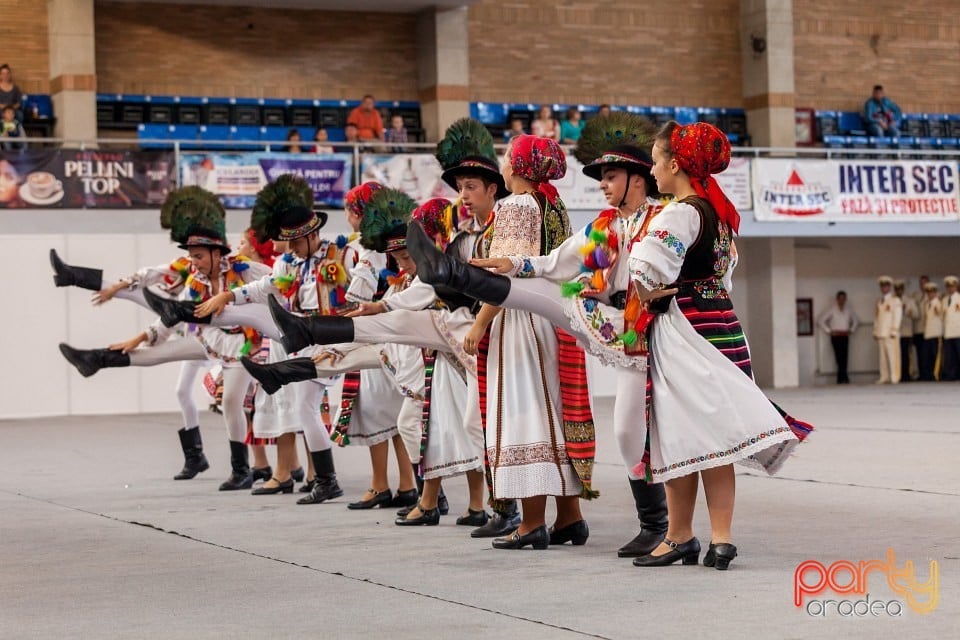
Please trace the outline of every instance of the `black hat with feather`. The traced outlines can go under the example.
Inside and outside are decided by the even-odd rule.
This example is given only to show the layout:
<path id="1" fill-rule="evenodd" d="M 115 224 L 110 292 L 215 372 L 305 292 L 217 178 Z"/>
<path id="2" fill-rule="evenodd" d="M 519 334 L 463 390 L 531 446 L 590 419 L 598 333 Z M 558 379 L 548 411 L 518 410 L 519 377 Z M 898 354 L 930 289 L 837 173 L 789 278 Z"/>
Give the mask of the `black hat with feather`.
<path id="1" fill-rule="evenodd" d="M 205 247 L 213 249 L 219 249 L 224 253 L 230 253 L 230 247 L 226 239 L 225 221 L 225 211 L 220 200 L 212 193 L 195 185 L 174 190 L 169 193 L 161 207 L 161 227 L 170 230 L 170 239 L 183 249 L 194 247 Z"/>
<path id="2" fill-rule="evenodd" d="M 593 179 L 600 181 L 604 167 L 615 166 L 626 169 L 629 173 L 643 176 L 647 184 L 648 195 L 658 194 L 655 181 L 650 172 L 653 164 L 651 151 L 656 132 L 656 127 L 653 122 L 641 116 L 625 112 L 612 112 L 608 115 L 595 117 L 588 121 L 584 127 L 572 154 L 584 165 L 583 173 Z"/>
<path id="3" fill-rule="evenodd" d="M 506 189 L 503 177 L 500 173 L 492 136 L 483 124 L 472 118 L 463 118 L 453 123 L 446 131 L 444 137 L 437 145 L 436 157 L 443 168 L 442 179 L 455 190 L 459 190 L 456 181 L 457 176 L 480 176 L 497 186 L 496 199 L 506 197 L 510 192 Z"/>
<path id="4" fill-rule="evenodd" d="M 313 190 L 307 181 L 298 175 L 284 174 L 264 187 L 257 195 L 251 214 L 251 226 L 259 241 L 273 240 L 288 241 L 306 236 L 322 228 L 327 223 L 328 213 L 315 208 Z"/>
<path id="5" fill-rule="evenodd" d="M 407 227 L 417 206 L 415 201 L 402 191 L 391 188 L 381 188 L 373 193 L 365 205 L 363 217 L 360 222 L 360 243 L 364 248 L 381 253 L 388 253 L 406 248 Z"/>

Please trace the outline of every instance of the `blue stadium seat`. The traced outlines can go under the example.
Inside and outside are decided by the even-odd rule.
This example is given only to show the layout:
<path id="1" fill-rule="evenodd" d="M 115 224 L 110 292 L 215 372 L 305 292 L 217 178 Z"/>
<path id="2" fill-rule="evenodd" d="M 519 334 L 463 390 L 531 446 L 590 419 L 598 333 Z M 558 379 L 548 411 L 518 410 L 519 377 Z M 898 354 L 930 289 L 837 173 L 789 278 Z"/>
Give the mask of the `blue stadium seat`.
<path id="1" fill-rule="evenodd" d="M 665 124 L 665 123 L 676 119 L 676 109 L 673 107 L 652 106 L 650 109 L 650 117 L 658 124 Z"/>
<path id="2" fill-rule="evenodd" d="M 948 135 L 951 137 L 956 137 L 960 138 L 960 114 L 949 114 L 948 117 Z"/>
<path id="3" fill-rule="evenodd" d="M 229 140 L 236 142 L 259 142 L 261 139 L 261 127 L 253 125 L 236 125 L 228 127 L 230 131 Z M 241 145 L 240 148 L 253 148 L 252 146 L 246 145 Z"/>
<path id="4" fill-rule="evenodd" d="M 823 143 L 825 147 L 832 148 L 843 148 L 848 145 L 848 141 L 847 137 L 838 135 L 825 135 L 823 138 Z"/>
<path id="5" fill-rule="evenodd" d="M 200 141 L 226 141 L 230 139 L 230 127 L 227 125 L 200 125 Z M 215 150 L 228 148 L 228 145 L 200 145 Z"/>
<path id="6" fill-rule="evenodd" d="M 675 107 L 675 118 L 678 123 L 682 125 L 691 124 L 697 122 L 699 119 L 698 109 L 689 107 Z"/>
<path id="7" fill-rule="evenodd" d="M 848 146 L 852 148 L 868 148 L 870 142 L 870 138 L 864 135 L 852 135 L 847 137 L 849 144 Z"/>
<path id="8" fill-rule="evenodd" d="M 196 149 L 200 147 L 199 140 L 199 125 L 184 124 L 172 125 L 168 126 L 168 139 L 181 141 L 180 149 Z"/>
<path id="9" fill-rule="evenodd" d="M 927 136 L 940 138 L 949 136 L 948 114 L 941 114 L 927 113 Z"/>
<path id="10" fill-rule="evenodd" d="M 926 114 L 920 113 L 908 113 L 903 116 L 901 124 L 901 131 L 910 136 L 917 137 L 922 137 L 927 136 L 928 132 L 927 125 L 927 118 Z"/>
<path id="11" fill-rule="evenodd" d="M 861 136 L 866 136 L 866 130 L 862 115 L 858 112 L 840 112 L 838 126 L 840 135 Z"/>
<path id="12" fill-rule="evenodd" d="M 721 115 L 719 109 L 704 107 L 697 108 L 697 119 L 700 121 L 705 122 L 718 127 L 721 128 Z"/>
<path id="13" fill-rule="evenodd" d="M 172 144 L 168 142 L 142 142 L 145 140 L 152 140 L 157 141 L 170 139 L 170 126 L 165 124 L 143 123 L 137 126 L 138 137 L 142 149 L 165 149 L 172 148 Z"/>

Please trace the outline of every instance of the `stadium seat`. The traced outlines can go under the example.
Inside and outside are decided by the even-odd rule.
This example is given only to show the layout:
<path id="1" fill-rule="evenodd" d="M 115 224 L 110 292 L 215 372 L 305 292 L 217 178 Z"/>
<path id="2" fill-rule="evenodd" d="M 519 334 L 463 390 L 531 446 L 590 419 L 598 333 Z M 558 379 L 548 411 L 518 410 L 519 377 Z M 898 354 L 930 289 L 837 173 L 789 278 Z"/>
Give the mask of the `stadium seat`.
<path id="1" fill-rule="evenodd" d="M 828 137 L 836 137 L 839 133 L 839 127 L 838 112 L 830 110 L 816 111 L 814 116 L 816 127 L 816 135 L 818 139 L 823 140 L 825 144 Z"/>
<path id="2" fill-rule="evenodd" d="M 841 135 L 858 136 L 866 136 L 866 130 L 862 115 L 858 112 L 853 112 L 847 111 L 839 113 L 838 128 Z"/>
<path id="3" fill-rule="evenodd" d="M 656 124 L 661 125 L 676 119 L 676 109 L 673 107 L 651 106 L 650 109 L 650 116 Z"/>
<path id="4" fill-rule="evenodd" d="M 960 114 L 949 114 L 948 117 L 948 135 L 951 137 L 955 137 L 960 138 Z"/>
<path id="5" fill-rule="evenodd" d="M 138 140 L 140 140 L 140 147 L 143 149 L 168 149 L 174 147 L 170 142 L 161 142 L 171 138 L 170 125 L 158 123 L 142 123 L 137 126 Z"/>
<path id="6" fill-rule="evenodd" d="M 695 123 L 699 120 L 699 114 L 697 108 L 685 107 L 675 107 L 675 119 L 679 124 L 683 125 Z"/>
<path id="7" fill-rule="evenodd" d="M 931 114 L 927 114 L 927 136 L 937 138 L 946 137 L 949 135 L 948 118 L 948 114 Z"/>
<path id="8" fill-rule="evenodd" d="M 697 109 L 697 119 L 700 121 L 705 122 L 718 127 L 718 128 L 722 128 L 721 124 L 720 109 L 701 107 Z"/>
<path id="9" fill-rule="evenodd" d="M 901 125 L 902 132 L 910 136 L 917 137 L 923 137 L 927 135 L 928 131 L 927 129 L 926 114 L 918 113 L 909 113 L 904 115 Z"/>

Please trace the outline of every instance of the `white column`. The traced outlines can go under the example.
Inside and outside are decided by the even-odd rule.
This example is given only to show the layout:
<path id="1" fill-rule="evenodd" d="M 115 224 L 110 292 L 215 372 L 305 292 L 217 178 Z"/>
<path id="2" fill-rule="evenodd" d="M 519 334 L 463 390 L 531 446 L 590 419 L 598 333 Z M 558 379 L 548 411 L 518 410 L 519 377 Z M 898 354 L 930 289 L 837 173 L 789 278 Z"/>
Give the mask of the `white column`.
<path id="1" fill-rule="evenodd" d="M 458 119 L 469 116 L 469 53 L 468 10 L 466 6 L 450 9 L 429 9 L 420 13 L 417 20 L 418 80 L 422 122 L 428 141 L 436 141 L 440 139 L 448 126 Z"/>
<path id="2" fill-rule="evenodd" d="M 48 0 L 49 69 L 52 100 L 57 121 L 55 129 L 55 136 L 76 140 L 91 140 L 97 137 L 96 104 L 96 75 L 94 21 L 94 0 Z"/>

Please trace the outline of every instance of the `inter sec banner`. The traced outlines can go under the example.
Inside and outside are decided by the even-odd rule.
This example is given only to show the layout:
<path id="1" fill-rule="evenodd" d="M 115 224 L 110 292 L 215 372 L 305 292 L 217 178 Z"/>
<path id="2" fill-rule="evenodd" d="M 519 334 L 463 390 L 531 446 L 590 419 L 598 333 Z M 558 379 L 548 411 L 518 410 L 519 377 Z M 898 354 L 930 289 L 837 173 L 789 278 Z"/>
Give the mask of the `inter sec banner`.
<path id="1" fill-rule="evenodd" d="M 269 182 L 284 174 L 295 174 L 304 178 L 312 186 L 316 204 L 342 208 L 345 193 L 351 187 L 352 165 L 352 154 L 283 153 L 273 152 L 215 153 L 181 153 L 180 162 L 180 179 L 183 186 L 199 186 L 219 195 L 227 208 L 251 208 L 259 191 Z"/>
<path id="2" fill-rule="evenodd" d="M 162 203 L 170 189 L 175 187 L 175 164 L 173 154 L 165 151 L 117 151 L 50 149 L 28 149 L 20 151 L 0 151 L 0 208 L 152 208 Z"/>
<path id="3" fill-rule="evenodd" d="M 754 158 L 754 210 L 756 219 L 762 221 L 785 220 L 810 221 L 933 221 L 960 220 L 960 186 L 958 182 L 958 167 L 955 162 L 918 160 L 875 160 L 865 159 L 823 160 Z"/>

